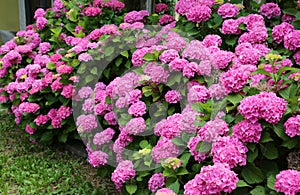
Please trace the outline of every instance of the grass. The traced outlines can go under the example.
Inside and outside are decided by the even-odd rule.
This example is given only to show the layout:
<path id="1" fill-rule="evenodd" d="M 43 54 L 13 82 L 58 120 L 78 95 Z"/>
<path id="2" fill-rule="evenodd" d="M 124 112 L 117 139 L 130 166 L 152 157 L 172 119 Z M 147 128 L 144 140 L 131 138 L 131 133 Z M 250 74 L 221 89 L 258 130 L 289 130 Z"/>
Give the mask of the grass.
<path id="1" fill-rule="evenodd" d="M 14 123 L 12 123 L 13 119 L 5 114 L 0 113 L 0 194 L 3 195 L 20 194 L 24 195 L 28 194 L 32 195 L 55 194 L 78 194 L 82 195 L 89 194 L 99 195 L 112 194 L 116 194 L 114 187 L 108 179 L 103 179 L 97 176 L 97 169 L 91 167 L 84 159 L 70 155 L 69 153 L 63 150 L 30 142 L 21 130 L 15 127 Z"/>

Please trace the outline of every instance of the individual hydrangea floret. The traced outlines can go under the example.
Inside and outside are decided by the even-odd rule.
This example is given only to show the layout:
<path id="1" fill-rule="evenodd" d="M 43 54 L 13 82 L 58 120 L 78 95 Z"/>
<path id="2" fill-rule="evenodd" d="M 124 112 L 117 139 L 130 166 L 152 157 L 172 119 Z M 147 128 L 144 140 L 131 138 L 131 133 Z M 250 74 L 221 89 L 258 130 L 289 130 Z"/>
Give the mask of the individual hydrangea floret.
<path id="1" fill-rule="evenodd" d="M 239 180 L 237 176 L 237 174 L 230 170 L 230 169 L 227 165 L 219 163 L 202 167 L 200 173 L 196 175 L 194 179 L 190 180 L 189 182 L 184 185 L 184 194 L 187 195 L 196 195 L 194 194 L 204 195 L 219 194 L 222 192 L 227 192 L 229 193 L 233 191 L 237 187 L 236 185 Z"/>
<path id="2" fill-rule="evenodd" d="M 235 5 L 230 3 L 226 3 L 222 5 L 219 8 L 217 13 L 223 17 L 221 18 L 229 18 L 237 16 L 237 15 L 239 11 L 238 7 Z"/>
<path id="3" fill-rule="evenodd" d="M 296 170 L 282 170 L 277 176 L 276 174 L 276 179 L 274 187 L 275 188 L 277 192 L 281 192 L 287 195 L 295 195 L 300 192 L 300 172 Z"/>
<path id="4" fill-rule="evenodd" d="M 300 115 L 296 115 L 298 116 L 290 117 L 284 124 L 285 132 L 288 136 L 293 137 L 297 135 L 298 136 L 300 136 Z"/>
<path id="5" fill-rule="evenodd" d="M 148 189 L 152 191 L 153 192 L 154 192 L 158 189 L 162 188 L 165 184 L 165 182 L 167 178 L 168 177 L 165 177 L 161 174 L 163 173 L 156 173 L 152 175 L 148 182 Z"/>

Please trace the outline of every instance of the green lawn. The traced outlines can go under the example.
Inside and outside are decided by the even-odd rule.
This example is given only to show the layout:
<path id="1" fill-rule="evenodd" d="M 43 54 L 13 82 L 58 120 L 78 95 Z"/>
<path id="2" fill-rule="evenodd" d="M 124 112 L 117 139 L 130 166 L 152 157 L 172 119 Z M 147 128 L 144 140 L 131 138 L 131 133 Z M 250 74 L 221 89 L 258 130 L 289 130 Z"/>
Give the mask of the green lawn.
<path id="1" fill-rule="evenodd" d="M 53 148 L 30 142 L 23 132 L 15 127 L 14 123 L 10 122 L 14 119 L 2 113 L 0 113 L 0 190 L 1 195 L 10 194 L 19 194 L 23 195 L 30 194 L 34 195 L 51 194 L 77 194 L 81 195 L 88 194 L 97 194 L 101 195 L 108 194 L 116 194 L 114 188 L 109 179 L 105 180 L 96 175 L 98 170 L 93 168 L 84 159 L 77 157 L 71 155 L 67 152 L 58 148 Z"/>

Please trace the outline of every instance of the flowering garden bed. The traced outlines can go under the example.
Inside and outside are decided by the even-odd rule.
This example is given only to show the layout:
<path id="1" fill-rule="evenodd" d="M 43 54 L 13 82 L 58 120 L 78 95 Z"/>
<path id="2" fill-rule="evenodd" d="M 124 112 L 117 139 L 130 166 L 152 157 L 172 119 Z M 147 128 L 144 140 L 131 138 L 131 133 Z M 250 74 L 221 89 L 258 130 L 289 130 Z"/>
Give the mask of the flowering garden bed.
<path id="1" fill-rule="evenodd" d="M 125 13 L 125 4 L 118 1 L 84 0 L 70 1 L 54 0 L 54 7 L 48 10 L 38 9 L 35 13 L 36 23 L 17 33 L 17 37 L 0 47 L 1 62 L 0 77 L 4 86 L 1 90 L 0 102 L 15 116 L 15 121 L 30 135 L 30 139 L 50 144 L 65 142 L 69 139 L 81 139 L 86 144 L 89 162 L 93 167 L 98 167 L 102 176 L 110 176 L 117 189 L 124 194 L 183 194 L 187 195 L 194 194 L 296 194 L 300 192 L 300 170 L 298 165 L 300 142 L 299 83 L 300 73 L 300 19 L 299 2 L 290 1 L 286 2 L 259 3 L 245 1 L 246 7 L 238 0 L 228 2 L 209 0 L 179 0 L 174 8 L 162 3 L 156 5 L 154 15 L 144 10 Z M 174 19 L 171 8 L 179 15 Z"/>

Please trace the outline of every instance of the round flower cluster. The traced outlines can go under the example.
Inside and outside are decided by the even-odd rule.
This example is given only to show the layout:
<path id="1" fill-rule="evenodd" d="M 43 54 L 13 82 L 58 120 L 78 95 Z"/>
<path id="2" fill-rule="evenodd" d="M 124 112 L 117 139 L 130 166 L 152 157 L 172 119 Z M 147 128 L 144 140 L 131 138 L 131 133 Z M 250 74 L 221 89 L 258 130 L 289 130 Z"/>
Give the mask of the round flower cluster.
<path id="1" fill-rule="evenodd" d="M 177 113 L 173 115 L 166 118 L 168 119 L 164 119 L 156 124 L 154 130 L 154 131 L 157 136 L 162 136 L 162 137 L 167 139 L 171 139 L 177 136 L 180 136 L 181 132 L 179 127 L 180 123 L 181 125 L 182 115 Z"/>
<path id="2" fill-rule="evenodd" d="M 275 188 L 277 192 L 281 192 L 287 195 L 295 195 L 300 192 L 300 172 L 299 172 L 295 170 L 283 170 L 285 171 L 281 171 L 276 177 L 276 181 L 274 187 Z"/>
<path id="3" fill-rule="evenodd" d="M 284 36 L 284 47 L 289 50 L 294 51 L 300 48 L 300 30 L 294 30 L 288 34 L 285 35 L 287 36 Z"/>
<path id="4" fill-rule="evenodd" d="M 294 27 L 290 24 L 286 22 L 284 22 L 279 25 L 274 26 L 272 30 L 272 36 L 275 42 L 276 41 L 279 45 L 282 41 L 283 42 L 285 36 L 290 33 L 294 30 Z"/>
<path id="5" fill-rule="evenodd" d="M 178 103 L 181 99 L 182 98 L 180 92 L 179 92 L 175 90 L 171 90 L 169 91 L 165 94 L 165 98 L 167 102 L 173 104 Z"/>
<path id="6" fill-rule="evenodd" d="M 211 7 L 209 7 L 205 5 L 200 5 L 193 7 L 189 9 L 187 15 L 186 15 L 188 20 L 190 21 L 199 23 L 203 21 L 207 21 L 210 17 L 212 12 L 210 8 Z"/>
<path id="7" fill-rule="evenodd" d="M 93 143 L 99 146 L 100 146 L 106 143 L 109 143 L 113 137 L 115 133 L 115 132 L 112 128 L 108 128 L 103 131 L 99 133 L 97 133 L 95 134 L 93 139 Z"/>
<path id="8" fill-rule="evenodd" d="M 244 120 L 237 123 L 237 124 L 232 127 L 234 137 L 236 137 L 242 141 L 243 142 L 258 143 L 261 137 L 262 127 L 260 123 L 256 122 L 253 123 L 247 120 Z"/>
<path id="9" fill-rule="evenodd" d="M 217 13 L 221 16 L 223 17 L 221 18 L 229 18 L 237 16 L 239 11 L 238 7 L 235 5 L 230 3 L 226 3 L 222 5 L 219 8 Z"/>
<path id="10" fill-rule="evenodd" d="M 130 178 L 134 178 L 136 174 L 135 170 L 133 168 L 133 163 L 130 161 L 127 160 L 120 162 L 112 174 L 111 180 L 113 181 L 117 189 L 120 190 L 124 182 L 130 179 Z"/>
<path id="11" fill-rule="evenodd" d="M 237 174 L 230 170 L 228 166 L 220 163 L 217 163 L 212 166 L 211 165 L 202 167 L 200 173 L 195 176 L 195 178 L 184 185 L 184 194 L 187 195 L 196 195 L 194 194 L 203 195 L 220 194 L 222 191 L 230 193 L 231 192 L 236 188 L 236 184 L 239 180 L 237 176 Z"/>
<path id="12" fill-rule="evenodd" d="M 167 12 L 168 10 L 168 6 L 164 3 L 159 3 L 155 5 L 155 12 L 158 13 L 163 12 Z"/>
<path id="13" fill-rule="evenodd" d="M 106 164 L 107 162 L 108 156 L 109 155 L 101 151 L 88 151 L 88 155 L 89 163 L 94 167 L 98 167 Z"/>
<path id="14" fill-rule="evenodd" d="M 140 133 L 144 132 L 146 130 L 146 126 L 145 121 L 142 117 L 137 117 L 139 118 L 134 118 L 129 121 L 126 125 L 124 129 L 124 132 L 129 133 L 127 134 L 138 135 Z"/>
<path id="15" fill-rule="evenodd" d="M 240 103 L 239 110 L 242 115 L 251 122 L 253 123 L 259 120 L 259 119 L 263 119 L 270 123 L 275 124 L 277 124 L 281 119 L 283 115 L 286 110 L 287 103 L 284 99 L 277 97 L 275 93 L 271 92 L 260 92 L 262 93 L 256 95 L 247 97 L 243 99 Z"/>
<path id="16" fill-rule="evenodd" d="M 189 104 L 194 104 L 192 103 L 200 102 L 204 103 L 205 102 L 209 99 L 211 98 L 209 91 L 205 86 L 197 85 L 192 87 L 191 87 L 188 92 L 188 100 Z"/>
<path id="17" fill-rule="evenodd" d="M 260 10 L 261 15 L 265 16 L 269 19 L 273 17 L 279 16 L 281 15 L 281 11 L 279 6 L 277 5 L 279 4 L 271 3 L 268 3 L 261 5 Z"/>
<path id="18" fill-rule="evenodd" d="M 158 23 L 161 25 L 164 25 L 172 23 L 174 21 L 175 21 L 174 17 L 171 15 L 165 14 L 159 19 Z"/>
<path id="19" fill-rule="evenodd" d="M 124 22 L 132 24 L 136 22 L 143 22 L 146 20 L 144 19 L 146 16 L 150 16 L 149 15 L 148 11 L 144 10 L 140 10 L 142 11 L 132 11 L 126 14 L 124 18 Z"/>
<path id="20" fill-rule="evenodd" d="M 79 133 L 82 132 L 89 132 L 96 128 L 97 128 L 98 124 L 97 126 L 97 120 L 95 116 L 96 115 L 90 114 L 88 115 L 82 115 L 77 118 L 76 124 L 78 128 L 77 129 Z"/>
<path id="21" fill-rule="evenodd" d="M 298 136 L 300 136 L 300 115 L 296 115 L 298 116 L 291 117 L 284 123 L 285 131 L 285 132 L 288 136 L 293 137 L 297 135 Z"/>
<path id="22" fill-rule="evenodd" d="M 172 157 L 176 157 L 179 153 L 179 147 L 172 143 L 172 141 L 166 138 L 162 138 L 157 142 L 156 146 L 153 147 L 152 152 L 152 158 L 156 163 L 160 163 L 161 161 L 161 160 Z"/>
<path id="23" fill-rule="evenodd" d="M 150 191 L 154 192 L 158 189 L 163 187 L 165 184 L 165 180 L 166 182 L 167 177 L 165 177 L 161 174 L 163 173 L 156 173 L 152 175 L 148 182 L 148 186 L 149 190 L 152 190 Z"/>
<path id="24" fill-rule="evenodd" d="M 221 137 L 219 138 L 213 143 L 211 152 L 213 157 L 213 162 L 216 163 L 224 163 L 228 164 L 231 168 L 238 166 L 242 166 L 246 165 L 246 161 L 248 148 L 240 141 L 239 142 L 238 138 L 227 136 L 225 137 Z"/>

